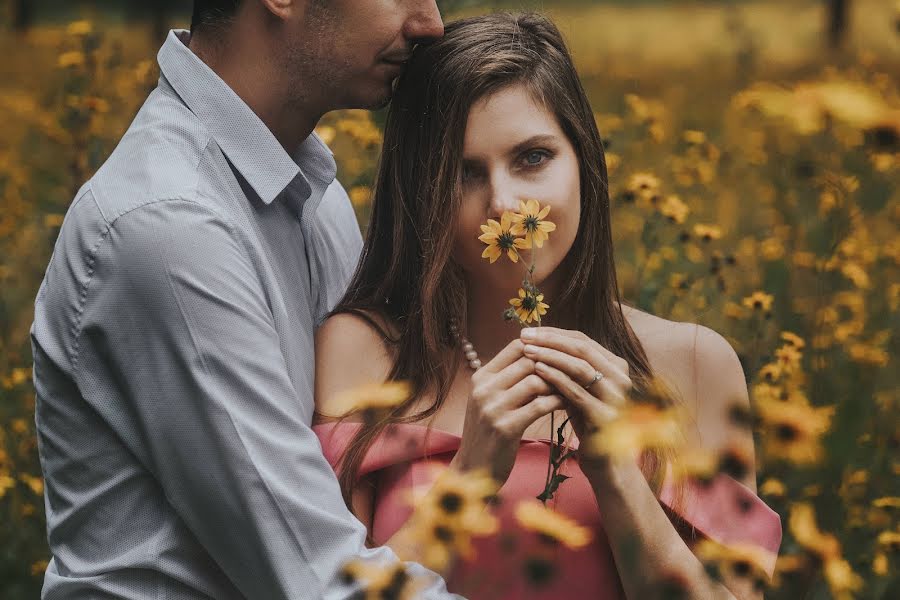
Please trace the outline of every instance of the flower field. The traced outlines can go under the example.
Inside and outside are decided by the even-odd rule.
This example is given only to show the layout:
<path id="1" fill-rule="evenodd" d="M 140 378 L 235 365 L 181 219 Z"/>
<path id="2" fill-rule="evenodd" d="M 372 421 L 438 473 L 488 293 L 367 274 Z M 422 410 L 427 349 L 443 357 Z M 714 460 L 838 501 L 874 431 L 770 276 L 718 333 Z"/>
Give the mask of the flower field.
<path id="1" fill-rule="evenodd" d="M 900 311 L 900 5 L 874 0 L 857 3 L 852 34 L 844 51 L 827 51 L 820 36 L 822 18 L 820 2 L 776 2 L 613 5 L 563 2 L 551 11 L 571 44 L 607 148 L 619 280 L 627 302 L 672 320 L 699 322 L 725 335 L 741 357 L 751 394 L 760 496 L 783 517 L 784 539 L 768 599 L 900 598 L 900 378 L 897 364 Z M 56 25 L 37 25 L 25 34 L 0 32 L 0 116 L 0 483 L 0 597 L 13 599 L 37 597 L 48 558 L 41 473 L 37 452 L 29 334 L 35 296 L 68 205 L 80 186 L 106 158 L 158 77 L 154 56 L 160 42 L 139 26 L 110 25 L 97 18 Z M 340 177 L 365 228 L 383 115 L 362 110 L 328 114 L 316 130 L 336 153 Z M 711 549 L 709 561 L 732 567 L 741 557 Z"/>

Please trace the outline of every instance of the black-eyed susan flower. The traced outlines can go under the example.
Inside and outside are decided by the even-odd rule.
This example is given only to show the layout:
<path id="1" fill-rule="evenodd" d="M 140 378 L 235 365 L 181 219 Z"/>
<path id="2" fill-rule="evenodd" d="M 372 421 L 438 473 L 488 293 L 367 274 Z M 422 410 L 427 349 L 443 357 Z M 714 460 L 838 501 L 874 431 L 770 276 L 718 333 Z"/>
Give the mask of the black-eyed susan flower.
<path id="1" fill-rule="evenodd" d="M 410 398 L 412 390 L 410 384 L 405 381 L 390 381 L 388 382 L 367 384 L 349 389 L 337 395 L 331 405 L 336 410 L 337 414 L 322 415 L 328 418 L 338 418 L 354 413 L 360 413 L 364 416 L 366 421 L 375 420 L 377 416 L 398 406 Z"/>
<path id="2" fill-rule="evenodd" d="M 385 565 L 377 564 L 359 559 L 353 559 L 342 567 L 339 576 L 345 585 L 359 586 L 359 593 L 357 597 L 367 600 L 380 600 L 386 598 L 390 598 L 398 600 L 411 600 L 418 596 L 422 582 L 410 576 L 406 570 L 403 564 L 395 561 Z"/>
<path id="3" fill-rule="evenodd" d="M 672 194 L 665 197 L 664 201 L 659 205 L 659 213 L 668 218 L 672 223 L 683 224 L 690 211 L 687 205 L 676 195 Z"/>
<path id="4" fill-rule="evenodd" d="M 721 229 L 714 225 L 697 223 L 693 229 L 693 234 L 699 239 L 705 242 L 707 242 L 720 239 L 722 236 Z"/>
<path id="5" fill-rule="evenodd" d="M 762 428 L 765 435 L 764 447 L 767 455 L 799 464 L 809 464 L 818 462 L 822 457 L 821 436 L 829 430 L 834 410 L 833 406 L 817 408 L 798 402 L 782 402 L 769 399 L 756 398 L 756 411 L 762 423 Z"/>
<path id="6" fill-rule="evenodd" d="M 781 331 L 781 338 L 786 342 L 798 350 L 803 350 L 806 344 L 802 337 L 791 331 Z"/>
<path id="7" fill-rule="evenodd" d="M 703 539 L 694 546 L 693 550 L 697 557 L 707 566 L 714 565 L 717 572 L 721 574 L 727 574 L 736 577 L 752 579 L 759 588 L 764 587 L 768 580 L 766 567 L 771 558 L 765 550 L 757 546 L 743 543 L 737 543 L 725 545 L 710 539 Z"/>
<path id="8" fill-rule="evenodd" d="M 772 295 L 766 293 L 761 291 L 757 291 L 742 300 L 742 304 L 746 307 L 756 311 L 770 311 L 774 299 Z"/>
<path id="9" fill-rule="evenodd" d="M 684 414 L 676 408 L 661 408 L 648 404 L 634 403 L 620 409 L 618 415 L 603 425 L 602 431 L 593 434 L 587 445 L 588 450 L 602 456 L 608 456 L 618 458 L 637 457 L 644 449 L 677 447 L 684 441 L 682 426 Z"/>
<path id="10" fill-rule="evenodd" d="M 591 530 L 582 526 L 572 519 L 533 501 L 520 501 L 515 508 L 515 518 L 524 529 L 537 533 L 542 540 L 552 544 L 561 544 L 571 549 L 578 549 L 588 544 L 592 538 Z"/>
<path id="11" fill-rule="evenodd" d="M 514 219 L 514 213 L 504 212 L 499 223 L 493 219 L 489 219 L 486 224 L 480 226 L 483 233 L 478 239 L 488 246 L 483 252 L 482 258 L 488 258 L 492 264 L 505 252 L 512 262 L 517 263 L 519 259 L 518 250 L 530 247 L 524 239 L 518 237 L 511 231 Z"/>
<path id="12" fill-rule="evenodd" d="M 544 295 L 520 288 L 517 298 L 509 299 L 509 303 L 513 308 L 515 313 L 520 322 L 528 324 L 534 321 L 540 323 L 541 317 L 547 313 L 549 305 L 543 302 Z"/>
<path id="13" fill-rule="evenodd" d="M 486 508 L 488 501 L 497 490 L 497 484 L 482 470 L 463 473 L 455 470 L 443 468 L 430 489 L 418 498 L 414 489 L 410 502 L 417 508 L 411 518 L 410 527 L 405 532 L 410 544 L 419 550 L 421 562 L 430 568 L 443 570 L 457 555 L 469 560 L 474 554 L 473 537 L 493 534 L 499 529 L 499 521 Z"/>
<path id="14" fill-rule="evenodd" d="M 511 233 L 517 236 L 524 236 L 525 245 L 521 247 L 528 249 L 533 247 L 541 248 L 551 232 L 555 230 L 557 226 L 552 222 L 545 219 L 550 211 L 550 206 L 541 207 L 536 200 L 521 201 L 519 213 L 514 213 Z"/>
<path id="15" fill-rule="evenodd" d="M 483 509 L 499 488 L 494 481 L 483 472 L 462 473 L 449 469 L 439 476 L 425 498 L 416 505 L 431 510 L 445 519 L 455 528 L 467 529 L 472 532 L 492 531 L 496 523 L 494 518 Z"/>

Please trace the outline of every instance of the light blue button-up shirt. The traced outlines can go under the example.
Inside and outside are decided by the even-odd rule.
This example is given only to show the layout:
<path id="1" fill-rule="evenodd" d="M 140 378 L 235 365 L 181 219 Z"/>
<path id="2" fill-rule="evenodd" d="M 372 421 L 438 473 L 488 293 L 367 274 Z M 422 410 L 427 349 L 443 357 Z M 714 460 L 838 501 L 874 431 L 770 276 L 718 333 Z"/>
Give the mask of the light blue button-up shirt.
<path id="1" fill-rule="evenodd" d="M 366 550 L 364 526 L 346 509 L 334 474 L 310 428 L 313 411 L 313 330 L 341 296 L 357 261 L 362 241 L 350 202 L 335 176 L 335 161 L 326 146 L 312 134 L 291 158 L 247 105 L 186 46 L 188 32 L 173 31 L 159 52 L 160 80 L 111 157 L 81 189 L 67 213 L 37 297 L 32 329 L 38 446 L 44 477 L 50 559 L 41 596 L 48 599 L 113 598 L 170 600 L 191 598 L 308 599 L 349 597 L 352 589 L 338 582 L 339 567 L 352 556 L 386 562 L 394 557 L 388 549 Z M 424 598 L 450 598 L 441 579 L 413 563 L 409 571 L 429 581 Z"/>

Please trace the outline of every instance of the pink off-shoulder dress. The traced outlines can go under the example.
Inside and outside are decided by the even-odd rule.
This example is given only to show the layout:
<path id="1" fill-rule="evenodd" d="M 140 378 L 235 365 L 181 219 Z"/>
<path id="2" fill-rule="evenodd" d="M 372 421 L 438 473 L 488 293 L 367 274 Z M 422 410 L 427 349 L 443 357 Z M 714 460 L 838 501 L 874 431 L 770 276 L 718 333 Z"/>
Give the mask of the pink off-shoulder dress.
<path id="1" fill-rule="evenodd" d="M 548 506 L 594 531 L 593 541 L 577 551 L 560 546 L 551 548 L 518 525 L 512 513 L 518 501 L 533 501 L 543 488 L 547 470 L 550 439 L 523 439 L 511 475 L 500 491 L 501 502 L 494 510 L 501 523 L 500 534 L 475 540 L 475 557 L 470 561 L 459 561 L 447 578 L 448 589 L 472 600 L 488 599 L 565 598 L 572 600 L 617 600 L 625 598 L 603 523 L 603 516 L 590 485 L 575 460 L 565 461 L 561 472 L 569 476 Z M 459 447 L 461 438 L 455 434 L 417 424 L 397 424 L 389 426 L 370 448 L 361 465 L 359 476 L 374 474 L 376 486 L 371 534 L 376 544 L 383 544 L 406 522 L 412 511 L 411 490 L 426 490 L 439 472 L 435 464 L 446 467 Z M 674 510 L 673 489 L 667 481 L 659 497 L 666 513 L 680 516 L 686 524 L 682 536 L 707 537 L 722 543 L 754 544 L 767 559 L 766 569 L 771 577 L 782 536 L 780 517 L 751 490 L 726 474 L 720 474 L 707 486 L 688 482 L 679 511 Z M 328 461 L 336 468 L 343 452 L 362 424 L 329 422 L 313 426 Z M 534 555 L 553 562 L 555 571 L 538 587 L 526 573 L 527 560 Z"/>

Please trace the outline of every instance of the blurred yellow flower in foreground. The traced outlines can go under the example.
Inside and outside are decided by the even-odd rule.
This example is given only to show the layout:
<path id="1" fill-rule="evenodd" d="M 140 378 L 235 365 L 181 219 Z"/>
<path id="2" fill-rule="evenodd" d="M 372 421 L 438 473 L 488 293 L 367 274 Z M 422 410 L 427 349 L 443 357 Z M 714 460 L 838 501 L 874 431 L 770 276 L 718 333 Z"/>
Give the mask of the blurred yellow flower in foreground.
<path id="1" fill-rule="evenodd" d="M 418 594 L 419 582 L 409 576 L 402 563 L 394 562 L 387 565 L 380 565 L 359 559 L 355 559 L 345 564 L 341 571 L 340 576 L 345 585 L 359 585 L 362 593 L 360 599 L 371 600 L 381 600 L 385 598 L 390 598 L 398 600 L 413 600 Z"/>
<path id="2" fill-rule="evenodd" d="M 528 500 L 519 502 L 515 509 L 515 518 L 524 529 L 535 532 L 545 541 L 552 544 L 561 544 L 572 549 L 578 549 L 588 544 L 592 538 L 591 530 L 582 526 L 572 519 L 554 511 L 537 502 Z"/>
<path id="3" fill-rule="evenodd" d="M 496 492 L 498 488 L 495 481 L 482 469 L 464 473 L 435 465 L 434 469 L 443 469 L 431 488 L 421 497 L 418 489 L 413 489 L 410 501 L 415 508 L 407 527 L 401 532 L 405 545 L 415 549 L 415 553 L 401 558 L 420 560 L 425 566 L 442 571 L 457 555 L 469 560 L 474 556 L 473 537 L 495 534 L 499 528 L 499 520 L 486 509 L 488 501 Z"/>
<path id="4" fill-rule="evenodd" d="M 710 539 L 703 539 L 694 546 L 694 552 L 703 563 L 715 565 L 721 573 L 728 573 L 733 576 L 752 579 L 758 588 L 763 588 L 768 581 L 766 566 L 772 558 L 767 551 L 755 545 L 739 543 L 724 545 Z"/>
<path id="5" fill-rule="evenodd" d="M 411 396 L 412 390 L 410 383 L 403 381 L 388 381 L 390 382 L 366 384 L 346 390 L 335 397 L 333 404 L 337 410 L 337 414 L 323 416 L 334 418 L 345 416 L 353 413 L 360 412 L 367 416 L 373 416 L 380 412 L 392 409 L 406 401 Z"/>
<path id="6" fill-rule="evenodd" d="M 622 408 L 613 420 L 603 425 L 602 429 L 592 436 L 588 445 L 588 449 L 599 454 L 619 458 L 636 457 L 643 449 L 674 447 L 680 445 L 684 440 L 681 428 L 682 422 L 682 413 L 674 408 L 661 409 L 649 404 L 634 403 Z"/>

